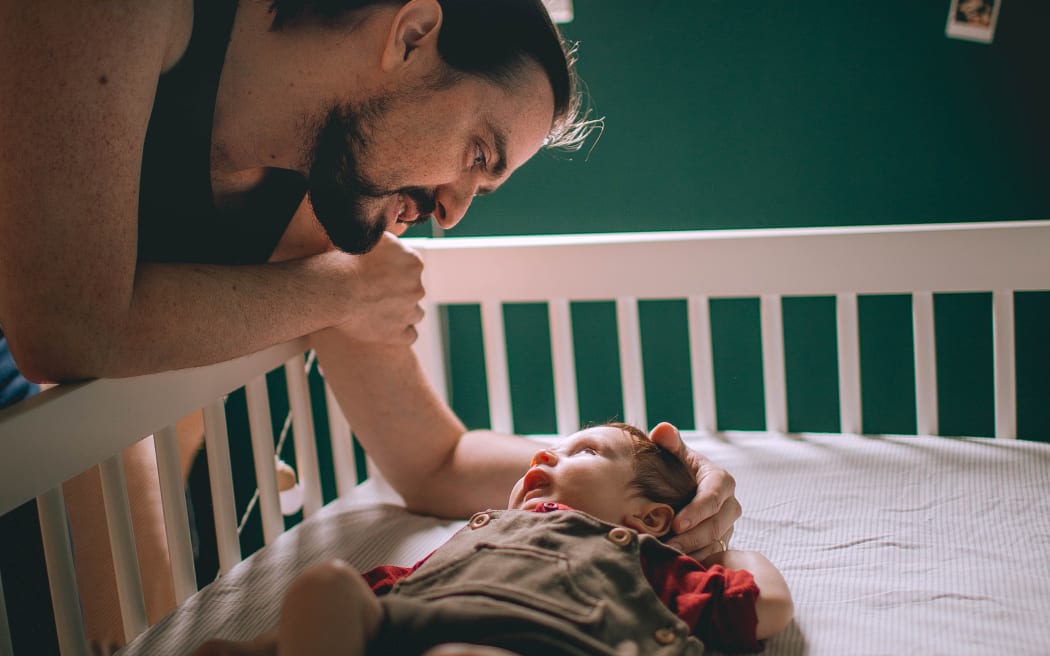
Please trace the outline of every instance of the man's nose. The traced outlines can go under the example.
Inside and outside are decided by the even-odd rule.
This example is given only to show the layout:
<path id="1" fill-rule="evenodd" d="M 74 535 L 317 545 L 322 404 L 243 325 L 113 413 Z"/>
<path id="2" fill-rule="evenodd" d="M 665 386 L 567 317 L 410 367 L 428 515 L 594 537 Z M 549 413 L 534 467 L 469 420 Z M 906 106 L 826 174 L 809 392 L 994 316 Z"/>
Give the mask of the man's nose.
<path id="1" fill-rule="evenodd" d="M 469 208 L 474 196 L 474 189 L 463 185 L 460 189 L 451 186 L 439 187 L 435 196 L 436 205 L 434 217 L 442 229 L 450 229 L 460 222 Z"/>
<path id="2" fill-rule="evenodd" d="M 554 466 L 558 460 L 556 455 L 549 450 L 545 449 L 536 453 L 533 458 L 530 466 L 545 465 L 550 466 Z"/>

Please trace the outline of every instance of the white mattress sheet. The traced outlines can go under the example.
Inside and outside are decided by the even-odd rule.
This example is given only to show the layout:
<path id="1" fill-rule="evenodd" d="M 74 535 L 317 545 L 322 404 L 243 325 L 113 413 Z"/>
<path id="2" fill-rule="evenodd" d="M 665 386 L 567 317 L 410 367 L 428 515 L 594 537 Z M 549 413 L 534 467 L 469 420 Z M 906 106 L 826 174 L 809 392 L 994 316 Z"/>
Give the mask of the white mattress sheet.
<path id="1" fill-rule="evenodd" d="M 1050 654 L 1050 445 L 986 439 L 741 434 L 699 438 L 692 444 L 734 474 L 745 516 L 738 521 L 731 546 L 764 552 L 784 573 L 796 602 L 796 618 L 787 631 L 767 642 L 767 655 L 918 654 Z M 445 540 L 463 524 L 410 515 L 367 486 L 358 497 L 337 502 L 244 562 L 130 644 L 121 654 L 188 654 L 207 637 L 247 639 L 275 625 L 283 592 L 297 573 L 311 564 L 338 556 L 363 570 L 380 563 L 413 564 Z"/>

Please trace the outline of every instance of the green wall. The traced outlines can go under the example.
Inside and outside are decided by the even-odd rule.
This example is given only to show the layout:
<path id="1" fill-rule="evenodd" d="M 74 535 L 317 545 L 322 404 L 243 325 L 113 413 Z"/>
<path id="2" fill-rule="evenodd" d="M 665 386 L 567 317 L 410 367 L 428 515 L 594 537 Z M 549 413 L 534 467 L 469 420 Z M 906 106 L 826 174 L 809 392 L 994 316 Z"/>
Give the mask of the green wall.
<path id="1" fill-rule="evenodd" d="M 480 200 L 455 235 L 521 234 L 670 229 L 874 224 L 1044 217 L 1050 215 L 1050 75 L 1050 4 L 1042 0 L 1004 0 L 994 45 L 984 45 L 944 37 L 949 0 L 887 0 L 876 4 L 817 0 L 808 3 L 731 0 L 575 0 L 576 20 L 562 27 L 566 37 L 580 43 L 579 70 L 589 89 L 596 115 L 606 117 L 606 130 L 590 154 L 542 154 L 528 164 L 496 195 Z"/>
<path id="2" fill-rule="evenodd" d="M 789 227 L 1050 218 L 1050 37 L 1050 3 L 1039 0 L 1004 0 L 994 45 L 949 39 L 943 34 L 950 0 L 888 0 L 877 4 L 819 0 L 805 4 L 735 0 L 575 0 L 576 20 L 562 28 L 569 39 L 580 43 L 579 71 L 587 84 L 596 115 L 607 118 L 601 139 L 578 153 L 540 153 L 495 194 L 478 200 L 467 219 L 448 236 L 765 227 Z M 992 435 L 990 294 L 937 296 L 941 427 L 945 434 Z M 915 430 L 910 303 L 907 297 L 866 297 L 860 303 L 864 431 L 872 433 L 907 433 Z M 791 430 L 838 431 L 834 299 L 787 299 L 784 310 Z M 720 428 L 760 428 L 764 425 L 757 299 L 726 299 L 712 304 Z M 647 370 L 661 370 L 660 381 L 646 388 L 651 420 L 669 418 L 691 427 L 683 302 L 642 306 L 643 351 Z M 517 430 L 554 431 L 550 361 L 532 356 L 547 338 L 545 307 L 507 308 L 510 370 Z M 584 421 L 601 421 L 622 413 L 612 304 L 574 304 L 579 396 Z M 1032 439 L 1050 439 L 1050 354 L 1044 344 L 1050 322 L 1050 300 L 1045 293 L 1018 297 L 1019 431 Z M 488 425 L 477 308 L 450 309 L 453 405 L 471 427 Z"/>

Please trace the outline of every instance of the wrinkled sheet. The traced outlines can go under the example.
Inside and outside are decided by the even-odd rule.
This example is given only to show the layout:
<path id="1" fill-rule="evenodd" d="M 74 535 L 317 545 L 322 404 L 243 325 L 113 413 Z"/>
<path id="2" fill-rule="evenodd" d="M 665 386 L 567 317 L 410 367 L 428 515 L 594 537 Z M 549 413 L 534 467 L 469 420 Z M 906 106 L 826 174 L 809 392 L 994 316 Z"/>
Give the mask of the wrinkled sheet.
<path id="1" fill-rule="evenodd" d="M 730 434 L 692 439 L 693 446 L 727 468 L 737 480 L 737 495 L 745 510 L 730 545 L 763 552 L 782 569 L 796 601 L 795 621 L 784 633 L 767 642 L 766 655 L 796 654 L 1048 654 L 1050 644 L 1050 445 L 987 439 L 805 435 Z M 407 514 L 388 495 L 367 486 L 355 497 L 338 501 L 235 568 L 130 645 L 121 654 L 186 654 L 207 637 L 249 638 L 275 625 L 283 592 L 299 570 L 327 558 L 340 556 L 363 570 L 380 563 L 411 565 L 445 540 L 463 524 Z"/>

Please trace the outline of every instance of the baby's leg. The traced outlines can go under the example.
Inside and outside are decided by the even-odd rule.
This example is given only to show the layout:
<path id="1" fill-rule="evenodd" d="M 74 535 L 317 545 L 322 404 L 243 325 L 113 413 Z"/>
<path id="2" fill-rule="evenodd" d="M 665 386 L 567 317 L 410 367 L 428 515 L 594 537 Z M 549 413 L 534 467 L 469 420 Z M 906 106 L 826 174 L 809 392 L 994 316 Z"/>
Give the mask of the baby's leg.
<path id="1" fill-rule="evenodd" d="M 326 656 L 331 654 L 364 655 L 367 643 L 377 632 L 382 619 L 382 609 L 380 603 L 358 572 L 344 562 L 336 560 L 314 566 L 306 570 L 292 583 L 284 599 L 277 639 L 279 656 Z"/>

